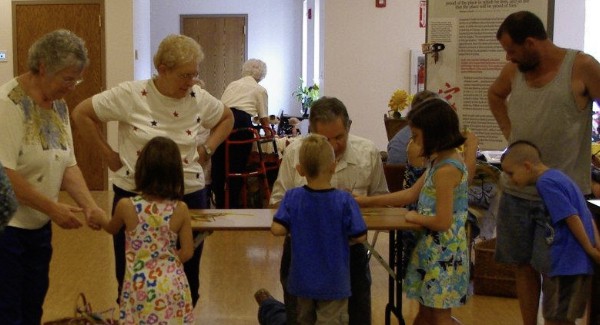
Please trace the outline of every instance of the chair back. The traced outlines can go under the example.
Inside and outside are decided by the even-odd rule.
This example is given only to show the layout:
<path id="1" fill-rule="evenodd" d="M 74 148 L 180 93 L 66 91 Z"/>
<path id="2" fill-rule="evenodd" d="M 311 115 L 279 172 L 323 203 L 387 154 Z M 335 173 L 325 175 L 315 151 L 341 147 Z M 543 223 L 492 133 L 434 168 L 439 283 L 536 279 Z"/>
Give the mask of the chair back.
<path id="1" fill-rule="evenodd" d="M 403 189 L 404 177 L 406 166 L 403 164 L 390 164 L 387 163 L 383 164 L 384 172 L 389 191 L 394 192 L 399 191 Z"/>

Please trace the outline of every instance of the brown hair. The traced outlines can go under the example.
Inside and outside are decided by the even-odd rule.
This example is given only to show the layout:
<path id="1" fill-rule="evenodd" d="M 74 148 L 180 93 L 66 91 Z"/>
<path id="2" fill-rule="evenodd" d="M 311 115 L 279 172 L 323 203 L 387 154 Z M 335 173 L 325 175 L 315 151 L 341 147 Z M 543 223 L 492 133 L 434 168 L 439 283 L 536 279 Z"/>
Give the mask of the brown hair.
<path id="1" fill-rule="evenodd" d="M 457 114 L 454 110 L 445 100 L 438 98 L 434 98 L 425 101 L 418 105 L 418 109 L 410 111 L 407 117 L 411 126 L 421 129 L 423 134 L 423 156 L 429 158 L 433 153 L 461 146 L 466 140 L 459 130 L 459 122 Z"/>
<path id="2" fill-rule="evenodd" d="M 136 163 L 135 174 L 136 191 L 146 194 L 156 196 L 167 199 L 182 199 L 184 191 L 184 184 L 183 169 L 180 152 L 176 143 L 172 140 L 168 138 L 159 136 L 152 139 L 146 144 L 139 155 Z"/>

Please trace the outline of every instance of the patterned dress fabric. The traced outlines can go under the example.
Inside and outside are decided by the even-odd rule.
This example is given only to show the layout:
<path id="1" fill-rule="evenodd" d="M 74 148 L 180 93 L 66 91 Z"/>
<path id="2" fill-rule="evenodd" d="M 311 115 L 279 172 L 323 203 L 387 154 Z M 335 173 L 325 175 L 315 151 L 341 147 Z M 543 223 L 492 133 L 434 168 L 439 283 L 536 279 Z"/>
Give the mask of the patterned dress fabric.
<path id="1" fill-rule="evenodd" d="M 193 307 L 188 282 L 184 272 L 183 266 L 176 253 L 177 234 L 170 230 L 169 222 L 176 205 L 176 201 L 150 202 L 145 200 L 140 196 L 131 198 L 137 213 L 139 222 L 135 230 L 126 232 L 126 270 L 121 298 L 120 317 L 122 324 L 193 324 Z"/>
<path id="2" fill-rule="evenodd" d="M 463 172 L 463 176 L 458 187 L 454 189 L 454 209 L 452 225 L 449 230 L 442 232 L 427 230 L 423 231 L 418 238 L 417 244 L 408 266 L 405 285 L 408 298 L 416 299 L 422 304 L 429 307 L 444 309 L 457 307 L 466 304 L 469 279 L 469 263 L 465 225 L 467 218 L 468 197 L 467 192 L 467 171 L 464 163 L 451 159 L 445 159 L 430 166 L 426 172 L 426 179 L 418 201 L 418 211 L 421 215 L 436 215 L 436 195 L 433 177 L 437 169 L 446 164 L 451 164 Z"/>

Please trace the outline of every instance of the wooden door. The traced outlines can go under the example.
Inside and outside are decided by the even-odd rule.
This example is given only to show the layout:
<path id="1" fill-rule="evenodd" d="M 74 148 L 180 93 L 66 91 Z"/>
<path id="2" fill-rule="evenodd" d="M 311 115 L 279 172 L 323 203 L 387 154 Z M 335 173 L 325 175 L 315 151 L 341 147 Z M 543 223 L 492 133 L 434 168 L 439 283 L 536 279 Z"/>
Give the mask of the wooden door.
<path id="1" fill-rule="evenodd" d="M 231 82 L 240 78 L 242 66 L 246 59 L 246 46 L 247 42 L 246 33 L 246 28 L 247 16 L 212 16 L 190 15 L 181 15 L 181 34 L 188 36 L 196 40 L 202 47 L 205 57 L 200 67 L 200 77 L 205 83 L 205 89 L 216 98 L 220 98 L 227 85 Z"/>
<path id="2" fill-rule="evenodd" d="M 27 72 L 27 52 L 32 43 L 43 35 L 54 30 L 64 28 L 72 31 L 85 41 L 89 56 L 90 64 L 83 76 L 84 82 L 65 98 L 71 111 L 80 101 L 101 91 L 105 84 L 104 61 L 103 0 L 95 0 L 67 1 L 47 1 L 41 2 L 19 1 L 13 2 L 13 30 L 14 66 L 15 76 Z M 77 130 L 72 124 L 75 152 L 79 167 L 82 171 L 90 190 L 107 190 L 107 167 L 97 148 L 91 148 L 83 146 L 82 137 L 86 135 L 86 130 Z M 106 138 L 106 126 L 102 125 L 102 129 Z"/>

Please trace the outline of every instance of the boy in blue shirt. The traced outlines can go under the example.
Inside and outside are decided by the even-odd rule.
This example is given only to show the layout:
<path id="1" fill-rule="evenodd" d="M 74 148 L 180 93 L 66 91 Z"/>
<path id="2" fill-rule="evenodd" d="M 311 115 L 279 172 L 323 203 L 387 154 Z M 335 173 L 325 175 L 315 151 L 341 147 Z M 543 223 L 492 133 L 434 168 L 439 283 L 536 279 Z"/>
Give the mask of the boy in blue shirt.
<path id="1" fill-rule="evenodd" d="M 502 170 L 516 186 L 535 185 L 549 215 L 549 219 L 540 221 L 540 228 L 531 231 L 542 234 L 539 238 L 545 240 L 548 250 L 539 254 L 547 254 L 548 260 L 545 270 L 539 270 L 543 276 L 542 290 L 543 294 L 543 315 L 547 324 L 575 324 L 575 319 L 583 317 L 591 289 L 591 276 L 593 272 L 593 262 L 600 263 L 600 236 L 581 190 L 568 176 L 559 170 L 550 168 L 542 163 L 539 150 L 535 145 L 527 141 L 517 141 L 510 145 L 502 157 Z"/>
<path id="2" fill-rule="evenodd" d="M 287 190 L 274 217 L 271 230 L 274 235 L 281 236 L 291 233 L 292 258 L 287 286 L 289 292 L 298 298 L 298 323 L 303 324 L 313 324 L 317 322 L 327 324 L 348 324 L 347 303 L 351 294 L 350 283 L 349 243 L 360 243 L 367 239 L 367 228 L 357 203 L 350 193 L 332 187 L 331 180 L 335 170 L 335 157 L 333 149 L 325 137 L 314 134 L 304 139 L 299 154 L 299 164 L 295 167 L 300 175 L 306 177 L 307 185 Z"/>

